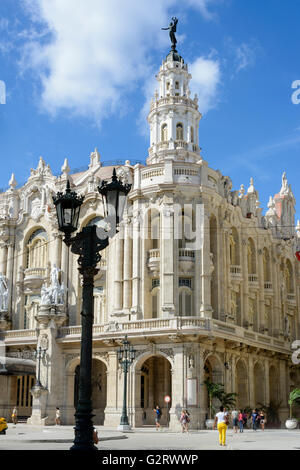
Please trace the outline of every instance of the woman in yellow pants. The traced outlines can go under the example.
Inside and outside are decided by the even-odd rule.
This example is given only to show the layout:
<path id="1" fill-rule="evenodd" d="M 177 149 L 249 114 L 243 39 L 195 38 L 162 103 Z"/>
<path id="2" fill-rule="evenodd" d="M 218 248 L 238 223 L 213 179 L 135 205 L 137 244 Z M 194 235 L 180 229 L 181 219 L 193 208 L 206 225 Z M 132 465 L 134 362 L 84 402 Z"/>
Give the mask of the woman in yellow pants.
<path id="1" fill-rule="evenodd" d="M 219 442 L 221 446 L 225 446 L 226 445 L 226 441 L 227 421 L 227 414 L 225 411 L 223 406 L 220 406 L 220 411 L 216 414 L 214 423 L 213 428 L 215 430 L 216 425 L 219 432 Z"/>

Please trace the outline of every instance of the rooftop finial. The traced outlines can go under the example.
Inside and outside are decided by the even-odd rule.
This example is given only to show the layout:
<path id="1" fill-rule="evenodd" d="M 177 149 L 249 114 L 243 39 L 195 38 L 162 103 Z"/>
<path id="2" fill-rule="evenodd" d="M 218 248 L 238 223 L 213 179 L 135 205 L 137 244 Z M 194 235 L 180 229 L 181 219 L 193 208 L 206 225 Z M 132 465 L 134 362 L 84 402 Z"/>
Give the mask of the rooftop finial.
<path id="1" fill-rule="evenodd" d="M 177 41 L 175 35 L 175 34 L 177 27 L 178 20 L 176 17 L 172 17 L 173 22 L 172 20 L 167 28 L 160 28 L 163 30 L 168 30 L 170 31 L 169 34 L 172 45 L 171 49 L 175 52 L 177 52 L 176 49 L 176 45 Z"/>

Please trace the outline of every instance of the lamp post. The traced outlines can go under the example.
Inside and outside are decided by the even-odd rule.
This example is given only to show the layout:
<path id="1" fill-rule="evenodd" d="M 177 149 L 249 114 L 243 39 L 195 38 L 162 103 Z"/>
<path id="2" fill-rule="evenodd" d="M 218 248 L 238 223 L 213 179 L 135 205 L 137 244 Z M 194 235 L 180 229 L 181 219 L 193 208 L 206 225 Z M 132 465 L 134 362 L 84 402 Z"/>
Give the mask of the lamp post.
<path id="1" fill-rule="evenodd" d="M 127 375 L 129 368 L 133 361 L 135 357 L 136 352 L 130 344 L 128 340 L 127 341 L 127 334 L 122 342 L 122 346 L 118 350 L 118 360 L 123 370 L 124 376 L 124 383 L 123 402 L 123 406 L 121 418 L 120 423 L 118 429 L 124 431 L 132 429 L 129 424 L 127 412 Z"/>
<path id="2" fill-rule="evenodd" d="M 92 392 L 91 380 L 92 368 L 92 335 L 94 312 L 94 277 L 98 271 L 96 267 L 101 259 L 99 252 L 108 246 L 109 240 L 117 231 L 116 227 L 122 219 L 127 195 L 132 185 L 124 185 L 117 177 L 114 168 L 111 182 L 102 181 L 102 185 L 98 189 L 102 199 L 105 217 L 112 227 L 110 231 L 102 227 L 90 226 L 85 227 L 72 238 L 72 233 L 77 231 L 80 211 L 84 198 L 77 195 L 70 187 L 70 182 L 68 181 L 65 193 L 60 192 L 52 199 L 56 207 L 59 230 L 65 233 L 64 241 L 74 254 L 78 254 L 79 271 L 83 278 L 82 303 L 81 321 L 82 325 L 79 382 L 79 393 L 75 416 L 75 439 L 71 450 L 98 450 L 93 441 L 92 402 L 91 398 Z"/>
<path id="3" fill-rule="evenodd" d="M 40 381 L 40 365 L 41 359 L 44 359 L 46 354 L 46 349 L 45 349 L 40 346 L 39 346 L 37 350 L 34 351 L 34 355 L 38 362 L 38 374 L 35 386 L 38 387 L 43 388 L 43 387 Z"/>

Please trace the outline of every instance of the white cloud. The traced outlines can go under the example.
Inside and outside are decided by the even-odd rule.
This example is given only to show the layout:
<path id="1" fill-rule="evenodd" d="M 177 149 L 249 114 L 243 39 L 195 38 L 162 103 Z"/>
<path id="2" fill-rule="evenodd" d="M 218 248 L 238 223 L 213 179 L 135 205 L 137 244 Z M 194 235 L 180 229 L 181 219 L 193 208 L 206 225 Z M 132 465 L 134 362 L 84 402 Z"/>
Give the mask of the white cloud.
<path id="1" fill-rule="evenodd" d="M 218 101 L 218 92 L 221 81 L 221 70 L 219 60 L 211 57 L 205 57 L 201 56 L 188 66 L 192 76 L 191 85 L 191 89 L 192 93 L 197 93 L 198 99 L 199 109 L 201 113 L 206 113 L 217 105 Z"/>
<path id="2" fill-rule="evenodd" d="M 257 39 L 253 38 L 247 42 L 243 42 L 239 44 L 234 44 L 232 38 L 227 38 L 226 45 L 228 49 L 230 54 L 233 58 L 234 67 L 233 70 L 235 74 L 245 69 L 254 65 L 257 59 L 263 52 L 262 48 L 259 43 Z"/>
<path id="3" fill-rule="evenodd" d="M 237 66 L 236 71 L 238 72 L 250 66 L 254 65 L 256 58 L 256 53 L 254 48 L 253 48 L 249 45 L 245 43 L 240 44 L 236 49 L 236 58 Z"/>
<path id="4" fill-rule="evenodd" d="M 153 65 L 150 60 L 153 49 L 160 49 L 169 45 L 168 33 L 163 35 L 160 28 L 169 24 L 171 14 L 182 7 L 179 0 L 151 0 L 151 8 L 147 0 L 56 0 L 24 0 L 24 4 L 31 17 L 35 30 L 31 28 L 22 32 L 24 46 L 21 64 L 22 69 L 31 69 L 42 82 L 41 107 L 54 115 L 62 111 L 79 116 L 90 117 L 100 125 L 102 119 L 116 113 L 124 112 L 129 105 L 128 94 L 142 87 L 153 73 Z M 204 107 L 208 107 L 214 92 L 218 75 L 217 65 L 200 57 L 194 64 L 195 82 L 202 86 L 198 89 L 199 99 L 203 99 Z M 199 10 L 203 17 L 207 19 L 211 18 L 208 7 L 212 0 L 188 0 L 188 7 Z M 201 73 L 201 63 L 204 69 Z"/>

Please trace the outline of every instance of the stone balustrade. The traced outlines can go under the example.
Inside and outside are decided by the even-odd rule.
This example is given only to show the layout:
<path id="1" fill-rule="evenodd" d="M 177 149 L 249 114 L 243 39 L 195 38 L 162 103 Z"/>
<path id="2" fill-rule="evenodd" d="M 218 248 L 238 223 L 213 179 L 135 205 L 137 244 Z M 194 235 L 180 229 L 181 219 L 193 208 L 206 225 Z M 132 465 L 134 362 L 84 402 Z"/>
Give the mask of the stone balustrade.
<path id="1" fill-rule="evenodd" d="M 230 268 L 230 274 L 232 278 L 237 279 L 235 278 L 241 279 L 242 277 L 242 269 L 240 265 L 231 265 Z"/>
<path id="2" fill-rule="evenodd" d="M 258 275 L 256 274 L 249 274 L 248 276 L 248 280 L 250 284 L 258 285 Z"/>
<path id="3" fill-rule="evenodd" d="M 195 251 L 193 250 L 188 249 L 184 248 L 180 248 L 179 251 L 179 259 L 186 259 L 194 261 L 195 257 Z"/>

